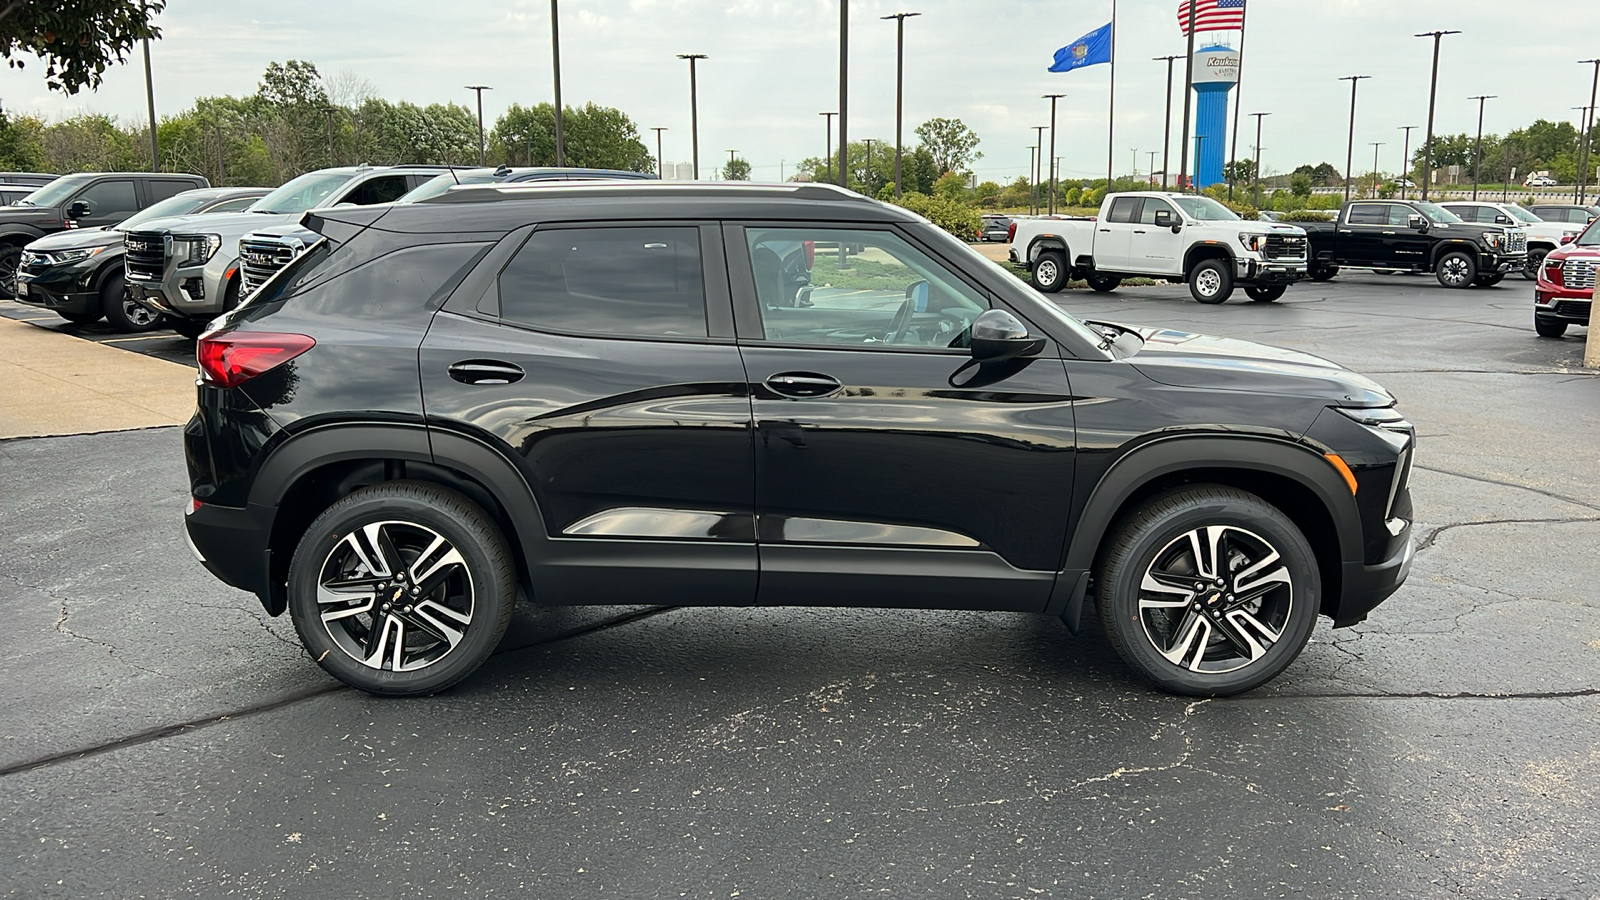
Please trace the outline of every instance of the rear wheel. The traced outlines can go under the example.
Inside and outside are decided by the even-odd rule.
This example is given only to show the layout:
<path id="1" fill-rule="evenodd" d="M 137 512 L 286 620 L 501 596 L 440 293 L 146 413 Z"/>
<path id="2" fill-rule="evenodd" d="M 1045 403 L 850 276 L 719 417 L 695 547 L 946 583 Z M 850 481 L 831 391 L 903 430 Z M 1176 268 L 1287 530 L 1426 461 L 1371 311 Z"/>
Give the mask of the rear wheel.
<path id="1" fill-rule="evenodd" d="M 1504 277 L 1504 273 L 1494 273 L 1492 274 L 1479 274 L 1475 279 L 1474 283 L 1481 287 L 1492 287 L 1500 283 Z"/>
<path id="2" fill-rule="evenodd" d="M 101 308 L 109 324 L 118 331 L 126 333 L 137 333 L 150 331 L 161 325 L 162 315 L 134 301 L 128 293 L 123 278 L 119 274 L 107 280 L 101 291 L 100 300 Z"/>
<path id="3" fill-rule="evenodd" d="M 98 312 L 70 312 L 59 310 L 55 310 L 56 314 L 63 319 L 70 322 L 78 324 L 89 324 L 97 321 L 102 317 Z"/>
<path id="4" fill-rule="evenodd" d="M 1286 292 L 1286 285 L 1254 285 L 1246 288 L 1246 293 L 1253 301 L 1267 303 L 1273 302 L 1281 298 Z"/>
<path id="5" fill-rule="evenodd" d="M 1034 288 L 1045 293 L 1054 293 L 1059 291 L 1066 285 L 1067 275 L 1064 255 L 1057 251 L 1046 251 L 1040 255 L 1034 266 L 1030 280 Z"/>
<path id="6" fill-rule="evenodd" d="M 1190 272 L 1189 285 L 1193 298 L 1204 304 L 1219 304 L 1224 302 L 1230 297 L 1233 290 L 1233 279 L 1228 260 L 1210 259 L 1201 262 Z"/>
<path id="7" fill-rule="evenodd" d="M 1529 248 L 1524 266 L 1521 273 L 1525 279 L 1530 281 L 1537 280 L 1538 274 L 1543 265 L 1544 260 L 1550 251 L 1549 248 L 1540 247 L 1536 248 Z"/>
<path id="8" fill-rule="evenodd" d="M 494 652 L 510 621 L 516 586 L 512 558 L 500 530 L 482 509 L 457 492 L 426 483 L 401 481 L 370 486 L 354 492 L 329 507 L 311 524 L 293 554 L 288 581 L 289 609 L 302 643 L 318 664 L 339 680 L 369 693 L 400 696 L 424 694 L 446 689 L 476 670 Z"/>
<path id="9" fill-rule="evenodd" d="M 1324 282 L 1330 280 L 1336 276 L 1340 271 L 1338 266 L 1328 265 L 1314 265 L 1308 270 L 1308 275 L 1311 280 L 1319 282 Z"/>
<path id="10" fill-rule="evenodd" d="M 175 316 L 168 319 L 168 323 L 173 331 L 186 338 L 195 339 L 206 330 L 209 322 Z"/>
<path id="11" fill-rule="evenodd" d="M 1548 338 L 1561 338 L 1565 333 L 1569 324 L 1565 321 L 1535 316 L 1535 329 L 1538 336 Z"/>
<path id="12" fill-rule="evenodd" d="M 13 299 L 16 295 L 16 277 L 22 253 L 21 247 L 14 245 L 0 246 L 0 299 Z"/>
<path id="13" fill-rule="evenodd" d="M 1461 289 L 1471 287 L 1478 274 L 1475 260 L 1467 253 L 1460 251 L 1453 251 L 1446 254 L 1439 260 L 1436 271 L 1436 278 L 1441 285 L 1450 288 Z"/>
<path id="14" fill-rule="evenodd" d="M 1282 512 L 1254 495 L 1227 486 L 1190 486 L 1152 499 L 1126 519 L 1110 543 L 1096 576 L 1098 614 L 1115 649 L 1130 666 L 1164 689 L 1181 694 L 1208 696 L 1233 694 L 1252 689 L 1276 677 L 1299 655 L 1313 630 L 1320 605 L 1320 575 L 1314 553 L 1297 527 Z"/>
<path id="15" fill-rule="evenodd" d="M 1122 277 L 1113 275 L 1092 274 L 1087 277 L 1087 282 L 1091 289 L 1097 292 L 1104 293 L 1114 291 L 1121 285 Z"/>

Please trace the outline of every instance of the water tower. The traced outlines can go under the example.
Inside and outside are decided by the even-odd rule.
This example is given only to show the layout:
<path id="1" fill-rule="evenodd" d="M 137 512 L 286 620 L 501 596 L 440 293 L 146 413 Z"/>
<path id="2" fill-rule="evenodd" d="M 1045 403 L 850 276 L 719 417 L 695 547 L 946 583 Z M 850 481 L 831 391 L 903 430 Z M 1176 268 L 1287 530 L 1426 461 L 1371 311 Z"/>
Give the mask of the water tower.
<path id="1" fill-rule="evenodd" d="M 1196 98 L 1195 138 L 1198 148 L 1191 148 L 1196 161 L 1194 173 L 1197 187 L 1203 188 L 1224 180 L 1224 166 L 1228 152 L 1228 114 L 1229 96 L 1239 80 L 1240 54 L 1236 49 L 1221 45 L 1196 49 L 1192 62 L 1193 82 Z"/>

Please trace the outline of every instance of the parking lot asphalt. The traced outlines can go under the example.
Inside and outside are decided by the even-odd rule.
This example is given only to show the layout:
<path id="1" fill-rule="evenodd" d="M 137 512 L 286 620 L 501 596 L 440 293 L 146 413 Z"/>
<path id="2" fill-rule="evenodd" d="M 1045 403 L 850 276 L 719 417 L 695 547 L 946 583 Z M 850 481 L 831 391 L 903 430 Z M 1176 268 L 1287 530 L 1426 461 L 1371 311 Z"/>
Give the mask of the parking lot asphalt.
<path id="1" fill-rule="evenodd" d="M 300 651 L 290 623 L 209 577 L 185 550 L 178 525 L 186 495 L 179 428 L 0 442 L 0 616 L 0 881 L 0 896 L 703 897 L 1598 897 L 1600 884 L 1600 378 L 1581 368 L 1584 330 L 1557 341 L 1533 337 L 1528 284 L 1449 292 L 1426 278 L 1356 274 L 1294 289 L 1278 304 L 1196 305 L 1181 287 L 1056 295 L 1065 308 L 1088 318 L 1184 328 L 1309 350 L 1372 375 L 1395 393 L 1422 435 L 1414 489 L 1421 548 L 1408 584 L 1361 626 L 1335 631 L 1322 622 L 1301 659 L 1279 680 L 1245 697 L 1197 702 L 1158 693 L 1133 680 L 1092 622 L 1075 638 L 1057 620 L 1013 614 L 807 609 L 654 609 L 646 596 L 608 598 L 619 606 L 519 611 L 502 653 L 463 686 L 433 698 L 382 701 L 336 686 Z"/>

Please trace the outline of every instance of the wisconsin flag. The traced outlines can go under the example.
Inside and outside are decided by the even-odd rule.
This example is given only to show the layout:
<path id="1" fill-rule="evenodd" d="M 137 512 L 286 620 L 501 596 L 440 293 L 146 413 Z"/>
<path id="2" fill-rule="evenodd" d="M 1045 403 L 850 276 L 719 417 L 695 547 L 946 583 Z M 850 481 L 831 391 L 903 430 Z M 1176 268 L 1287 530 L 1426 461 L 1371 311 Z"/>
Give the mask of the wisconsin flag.
<path id="1" fill-rule="evenodd" d="M 1108 24 L 1087 34 L 1057 51 L 1052 65 L 1047 69 L 1051 72 L 1065 72 L 1082 67 L 1111 62 L 1113 24 Z"/>

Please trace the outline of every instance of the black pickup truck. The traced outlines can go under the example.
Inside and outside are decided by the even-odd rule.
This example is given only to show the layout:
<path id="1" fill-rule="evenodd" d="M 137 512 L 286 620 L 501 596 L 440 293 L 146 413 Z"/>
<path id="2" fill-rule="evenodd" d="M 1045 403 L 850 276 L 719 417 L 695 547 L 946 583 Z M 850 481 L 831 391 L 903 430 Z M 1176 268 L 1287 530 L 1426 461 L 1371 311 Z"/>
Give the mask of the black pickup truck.
<path id="1" fill-rule="evenodd" d="M 1310 246 L 1309 277 L 1317 282 L 1332 279 L 1342 267 L 1431 272 L 1444 287 L 1461 288 L 1496 285 L 1506 274 L 1522 270 L 1527 256 L 1527 235 L 1519 228 L 1468 223 L 1437 205 L 1425 201 L 1359 200 L 1345 203 L 1335 223 L 1297 222 L 1307 233 Z"/>

